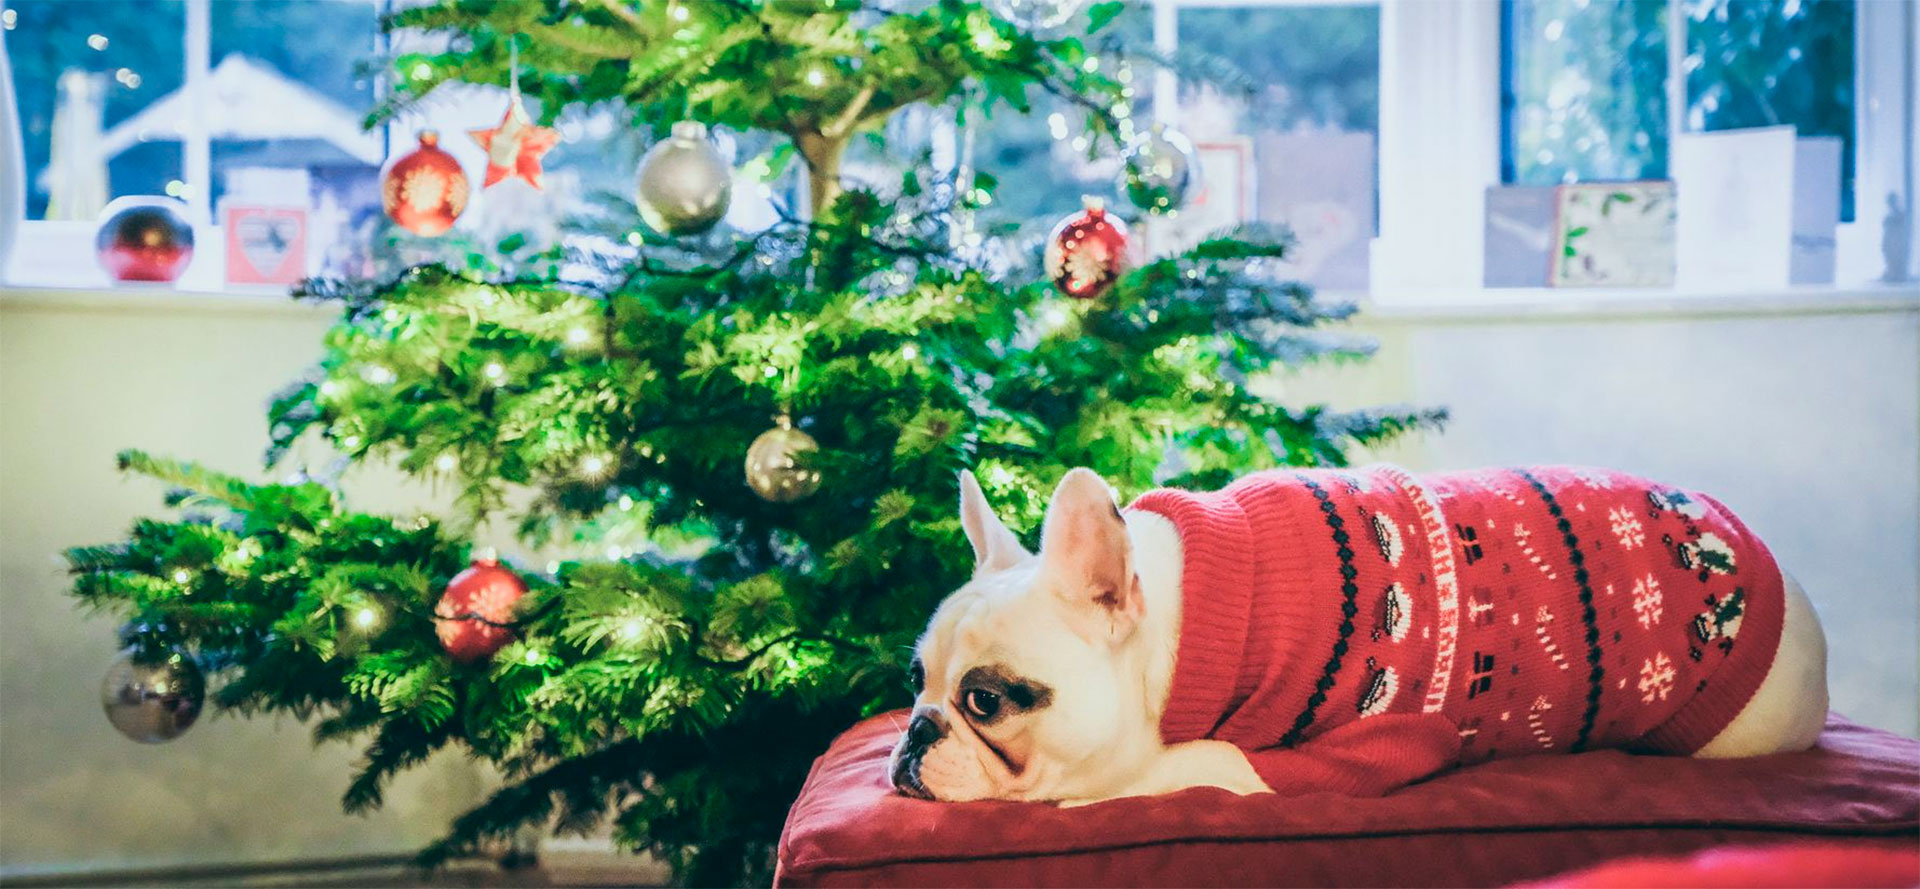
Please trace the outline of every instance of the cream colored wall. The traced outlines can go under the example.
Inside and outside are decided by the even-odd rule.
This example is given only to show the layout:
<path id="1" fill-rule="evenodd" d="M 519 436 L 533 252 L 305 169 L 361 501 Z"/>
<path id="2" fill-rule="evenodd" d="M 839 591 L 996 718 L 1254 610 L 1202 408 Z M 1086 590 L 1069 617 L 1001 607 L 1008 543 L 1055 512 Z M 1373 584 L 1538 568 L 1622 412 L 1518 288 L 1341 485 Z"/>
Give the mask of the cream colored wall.
<path id="1" fill-rule="evenodd" d="M 100 713 L 99 682 L 115 647 L 115 620 L 76 611 L 56 554 L 69 545 L 116 540 L 135 517 L 157 513 L 163 491 L 156 483 L 119 477 L 113 453 L 126 446 L 197 459 L 222 469 L 258 474 L 267 397 L 317 358 L 327 314 L 268 298 L 183 297 L 163 291 L 99 298 L 0 292 L 0 873 L 269 860 L 413 851 L 480 798 L 486 787 L 482 773 L 457 755 L 445 755 L 398 781 L 385 810 L 368 817 L 344 817 L 338 802 L 357 748 L 345 745 L 312 746 L 302 725 L 287 719 L 207 718 L 169 745 L 143 746 L 116 735 Z M 398 510 L 430 499 L 378 472 L 353 479 L 349 489 L 357 505 Z"/>
<path id="2" fill-rule="evenodd" d="M 160 291 L 108 296 L 0 293 L 0 872 L 275 859 L 412 850 L 479 798 L 489 779 L 457 757 L 444 757 L 400 780 L 384 812 L 365 818 L 342 816 L 337 803 L 354 753 L 348 746 L 313 748 L 293 722 L 212 718 L 172 744 L 145 748 L 114 735 L 99 712 L 97 683 L 113 649 L 113 621 L 76 612 L 55 555 L 70 544 L 116 539 L 134 517 L 156 511 L 160 489 L 113 473 L 113 453 L 131 445 L 246 473 L 259 465 L 265 398 L 316 358 L 327 314 L 269 298 L 189 297 Z M 1378 455 L 1424 469 L 1511 462 L 1586 462 L 1614 466 L 1711 491 L 1742 513 L 1811 592 L 1833 639 L 1834 704 L 1859 720 L 1912 735 L 1917 731 L 1915 627 L 1920 617 L 1920 298 L 1909 295 L 1865 304 L 1554 312 L 1374 314 L 1359 327 L 1383 339 L 1381 354 L 1368 364 L 1290 375 L 1278 383 L 1287 397 L 1356 405 L 1398 401 L 1449 405 L 1455 416 L 1446 433 L 1396 446 Z M 376 469 L 349 477 L 347 489 L 356 506 L 394 512 L 432 504 L 433 496 Z"/>

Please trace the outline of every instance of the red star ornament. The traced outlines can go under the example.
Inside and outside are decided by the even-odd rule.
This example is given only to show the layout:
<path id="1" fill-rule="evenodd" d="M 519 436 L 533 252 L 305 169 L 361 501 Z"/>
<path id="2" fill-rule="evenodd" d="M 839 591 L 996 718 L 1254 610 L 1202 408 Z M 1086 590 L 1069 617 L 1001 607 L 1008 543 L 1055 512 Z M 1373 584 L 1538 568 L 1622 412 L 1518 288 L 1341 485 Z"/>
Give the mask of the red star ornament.
<path id="1" fill-rule="evenodd" d="M 558 143 L 560 134 L 553 129 L 535 125 L 516 95 L 512 100 L 500 124 L 494 128 L 470 130 L 470 135 L 487 154 L 487 165 L 482 188 L 488 188 L 510 177 L 519 177 L 538 190 L 542 185 L 541 157 Z"/>

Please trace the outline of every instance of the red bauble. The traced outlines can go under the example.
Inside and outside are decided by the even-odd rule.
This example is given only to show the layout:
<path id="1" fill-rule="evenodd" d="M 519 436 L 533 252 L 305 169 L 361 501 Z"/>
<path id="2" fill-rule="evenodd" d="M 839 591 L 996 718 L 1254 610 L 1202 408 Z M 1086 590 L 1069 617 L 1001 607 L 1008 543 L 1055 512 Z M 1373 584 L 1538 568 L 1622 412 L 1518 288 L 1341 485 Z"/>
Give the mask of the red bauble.
<path id="1" fill-rule="evenodd" d="M 153 198 L 123 198 L 113 202 L 103 212 L 105 219 L 96 233 L 96 252 L 102 267 L 117 281 L 173 282 L 190 264 L 194 248 L 194 231 L 179 209 L 178 201 Z"/>
<path id="2" fill-rule="evenodd" d="M 1131 264 L 1129 239 L 1126 226 L 1122 220 L 1108 215 L 1100 201 L 1088 197 L 1083 211 L 1065 219 L 1054 228 L 1046 245 L 1044 259 L 1046 273 L 1060 291 L 1071 298 L 1092 299 L 1104 293 Z"/>
<path id="3" fill-rule="evenodd" d="M 489 658 L 512 638 L 511 628 L 497 625 L 511 622 L 518 599 L 526 594 L 527 588 L 519 577 L 493 559 L 476 559 L 469 568 L 452 578 L 435 609 L 437 634 L 445 650 L 454 660 L 469 663 Z"/>
<path id="4" fill-rule="evenodd" d="M 448 231 L 465 208 L 469 197 L 470 185 L 458 162 L 447 152 L 439 148 L 437 131 L 427 130 L 419 133 L 419 147 L 390 166 L 383 177 L 381 191 L 384 210 L 397 224 L 414 233 L 426 236 L 438 236 Z"/>

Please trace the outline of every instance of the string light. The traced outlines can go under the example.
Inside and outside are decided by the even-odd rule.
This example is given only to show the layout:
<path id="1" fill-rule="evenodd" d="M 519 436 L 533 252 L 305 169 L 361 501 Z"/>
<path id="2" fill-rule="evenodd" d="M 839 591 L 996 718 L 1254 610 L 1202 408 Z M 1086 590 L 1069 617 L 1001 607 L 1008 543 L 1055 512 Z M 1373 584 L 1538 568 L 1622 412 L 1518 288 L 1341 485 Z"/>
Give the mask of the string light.
<path id="1" fill-rule="evenodd" d="M 353 619 L 354 624 L 361 630 L 372 630 L 379 622 L 379 613 L 371 607 L 362 607 L 355 612 Z"/>
<path id="2" fill-rule="evenodd" d="M 625 552 L 619 545 L 612 545 L 606 548 L 606 557 L 612 561 L 619 561 L 625 557 Z"/>
<path id="3" fill-rule="evenodd" d="M 340 387 L 338 383 L 332 380 L 328 380 L 321 383 L 319 391 L 322 396 L 329 397 L 333 396 L 339 393 Z"/>
<path id="4" fill-rule="evenodd" d="M 530 647 L 526 651 L 524 658 L 526 664 L 531 665 L 536 665 L 542 660 L 543 656 L 539 650 Z"/>
<path id="5" fill-rule="evenodd" d="M 630 616 L 621 621 L 619 635 L 624 641 L 631 642 L 638 640 L 646 627 L 646 620 L 639 616 Z"/>
<path id="6" fill-rule="evenodd" d="M 87 39 L 87 45 L 94 50 L 99 51 L 103 51 L 107 48 L 109 41 L 107 37 L 101 34 L 96 33 L 90 35 Z"/>
<path id="7" fill-rule="evenodd" d="M 817 67 L 813 67 L 808 70 L 805 75 L 805 81 L 809 86 L 818 87 L 823 85 L 826 79 L 824 71 Z"/>
<path id="8" fill-rule="evenodd" d="M 589 477 L 597 477 L 606 472 L 609 462 L 603 455 L 589 455 L 582 460 L 581 469 L 582 474 Z"/>
<path id="9" fill-rule="evenodd" d="M 918 353 L 914 345 L 908 344 L 902 348 L 901 353 L 902 358 L 907 361 L 912 361 L 916 359 Z"/>
<path id="10" fill-rule="evenodd" d="M 427 62 L 420 62 L 413 67 L 410 73 L 413 80 L 418 81 L 424 81 L 430 79 L 433 74 L 433 69 Z"/>
<path id="11" fill-rule="evenodd" d="M 0 27 L 4 27 L 7 30 L 13 30 L 17 24 L 17 11 L 13 9 L 0 10 Z"/>
<path id="12" fill-rule="evenodd" d="M 458 462 L 456 457 L 451 454 L 442 454 L 435 459 L 434 464 L 439 471 L 445 472 L 449 472 L 456 468 Z"/>
<path id="13" fill-rule="evenodd" d="M 763 376 L 769 379 L 776 377 L 778 374 L 778 368 L 771 365 L 764 367 Z"/>
<path id="14" fill-rule="evenodd" d="M 635 503 L 631 496 L 627 495 L 622 495 L 619 499 L 617 504 L 620 511 L 630 511 L 634 508 Z"/>
<path id="15" fill-rule="evenodd" d="M 690 13 L 685 5 L 676 3 L 671 8 L 670 15 L 676 21 L 684 22 L 688 20 Z"/>
<path id="16" fill-rule="evenodd" d="M 591 333 L 584 326 L 576 326 L 569 330 L 567 336 L 568 342 L 574 345 L 582 345 L 588 342 L 591 338 Z"/>
<path id="17" fill-rule="evenodd" d="M 498 362 L 489 362 L 483 369 L 484 374 L 488 379 L 498 383 L 504 377 L 505 369 L 503 365 Z"/>
<path id="18" fill-rule="evenodd" d="M 191 571 L 185 568 L 177 568 L 173 571 L 171 576 L 174 582 L 184 584 L 192 580 L 193 575 Z"/>
<path id="19" fill-rule="evenodd" d="M 392 369 L 382 365 L 374 364 L 362 368 L 361 377 L 373 385 L 387 385 L 397 381 L 397 375 Z"/>

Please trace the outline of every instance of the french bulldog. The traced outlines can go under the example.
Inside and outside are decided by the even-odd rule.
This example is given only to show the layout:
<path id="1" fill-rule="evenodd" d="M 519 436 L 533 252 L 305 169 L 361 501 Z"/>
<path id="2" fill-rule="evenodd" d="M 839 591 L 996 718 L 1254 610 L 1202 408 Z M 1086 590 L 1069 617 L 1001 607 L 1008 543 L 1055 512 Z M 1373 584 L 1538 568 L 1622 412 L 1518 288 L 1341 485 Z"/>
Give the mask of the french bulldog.
<path id="1" fill-rule="evenodd" d="M 940 801 L 999 799 L 1081 804 L 1206 786 L 1251 793 L 1376 795 L 1485 758 L 1612 747 L 1699 757 L 1749 756 L 1811 747 L 1827 713 L 1824 634 L 1806 595 L 1737 518 L 1712 498 L 1602 469 L 1539 467 L 1418 476 L 1384 464 L 1356 470 L 1263 471 L 1215 492 L 1151 491 L 1121 512 L 1110 487 L 1091 469 L 1070 470 L 1054 490 L 1034 554 L 997 518 L 972 473 L 960 474 L 960 520 L 976 557 L 972 578 L 940 604 L 915 649 L 916 704 L 889 761 L 890 780 L 901 794 Z"/>

